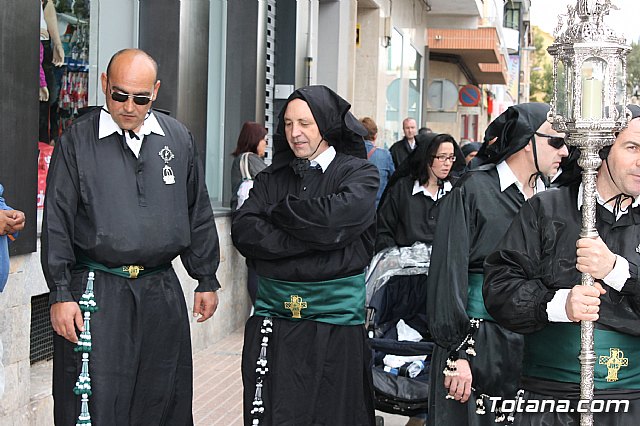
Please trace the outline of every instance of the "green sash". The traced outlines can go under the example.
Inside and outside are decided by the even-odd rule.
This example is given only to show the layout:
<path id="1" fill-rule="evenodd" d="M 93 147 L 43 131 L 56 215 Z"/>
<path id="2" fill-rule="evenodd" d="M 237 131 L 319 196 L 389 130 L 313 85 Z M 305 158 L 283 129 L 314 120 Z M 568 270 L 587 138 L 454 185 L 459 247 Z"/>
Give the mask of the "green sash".
<path id="1" fill-rule="evenodd" d="M 269 316 L 297 321 L 302 320 L 309 320 L 339 325 L 357 325 L 364 324 L 365 316 L 365 285 L 364 274 L 332 280 L 309 282 L 294 282 L 277 280 L 263 277 L 259 277 L 259 284 L 255 306 L 255 316 Z"/>
<path id="2" fill-rule="evenodd" d="M 483 274 L 476 274 L 468 273 L 468 296 L 466 312 L 470 318 L 476 318 L 496 322 L 487 311 L 484 302 L 482 291 L 482 287 L 484 279 Z"/>
<path id="3" fill-rule="evenodd" d="M 125 278 L 133 279 L 141 277 L 166 270 L 170 268 L 172 264 L 166 264 L 155 267 L 148 268 L 138 265 L 129 265 L 112 268 L 110 268 L 82 254 L 78 255 L 74 269 L 79 270 L 77 269 L 87 268 L 91 270 L 97 270 L 119 276 Z"/>
<path id="4" fill-rule="evenodd" d="M 564 382 L 575 383 L 580 383 L 580 362 L 578 358 L 580 351 L 580 325 L 573 323 L 550 323 L 542 330 L 525 336 L 525 341 L 523 367 L 523 375 Z M 594 329 L 594 349 L 596 356 L 596 360 L 594 372 L 594 384 L 596 389 L 640 389 L 640 338 L 615 331 Z"/>

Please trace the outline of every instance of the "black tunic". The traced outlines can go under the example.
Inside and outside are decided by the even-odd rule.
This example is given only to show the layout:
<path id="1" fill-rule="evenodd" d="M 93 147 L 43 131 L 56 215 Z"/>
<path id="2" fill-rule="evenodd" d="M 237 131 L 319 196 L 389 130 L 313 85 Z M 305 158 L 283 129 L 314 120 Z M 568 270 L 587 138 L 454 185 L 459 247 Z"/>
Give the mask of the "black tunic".
<path id="1" fill-rule="evenodd" d="M 98 140 L 100 108 L 76 121 L 63 135 L 55 148 L 48 176 L 42 235 L 42 266 L 50 291 L 50 303 L 78 300 L 86 284 L 87 270 L 76 270 L 76 256 L 82 254 L 109 267 L 136 264 L 149 268 L 170 263 L 179 254 L 188 273 L 200 282 L 196 291 L 211 291 L 220 288 L 215 274 L 219 261 L 219 248 L 214 219 L 194 141 L 184 125 L 163 114 L 155 115 L 166 136 L 151 134 L 144 137 L 138 159 L 118 133 Z M 93 344 L 90 365 L 93 393 L 90 400 L 90 411 L 95 424 L 191 424 L 192 369 L 188 315 L 180 284 L 172 269 L 132 280 L 97 271 L 94 287 L 99 311 L 91 316 Z M 71 390 L 80 370 L 79 353 L 72 351 L 75 345 L 55 335 L 54 362 L 54 383 L 55 415 L 57 424 L 73 424 L 79 413 L 79 399 Z M 162 169 L 166 163 L 158 154 L 166 145 L 175 156 L 169 162 L 175 177 L 174 185 L 164 185 Z"/>
<path id="2" fill-rule="evenodd" d="M 534 197 L 526 203 L 513 221 L 496 252 L 492 253 L 486 260 L 484 290 L 487 309 L 500 324 L 514 331 L 527 334 L 543 329 L 549 323 L 546 310 L 547 304 L 559 289 L 569 289 L 581 282 L 581 274 L 576 268 L 576 245 L 581 229 L 581 213 L 577 206 L 578 183 L 569 187 L 553 189 Z M 640 207 L 633 208 L 616 221 L 612 213 L 598 203 L 596 210 L 596 227 L 600 236 L 612 252 L 628 259 L 631 276 L 620 292 L 606 285 L 607 294 L 600 296 L 600 318 L 595 324 L 596 328 L 615 331 L 640 337 L 640 288 L 638 284 L 640 256 L 637 250 L 640 232 Z M 579 394 L 579 384 L 564 383 L 534 378 L 524 378 L 523 385 L 532 398 L 577 398 Z M 640 410 L 640 404 L 632 400 L 632 413 L 625 415 L 603 413 L 595 416 L 596 424 L 619 425 L 637 425 L 637 415 Z M 545 421 L 556 421 L 565 424 L 578 421 L 579 416 L 575 413 L 527 413 L 526 423 L 541 424 Z M 606 391 L 595 390 L 595 398 L 640 398 L 640 392 L 613 389 Z"/>
<path id="3" fill-rule="evenodd" d="M 378 183 L 378 170 L 365 160 L 338 153 L 323 174 L 321 170 L 309 170 L 301 177 L 295 176 L 291 167 L 267 168 L 257 176 L 250 197 L 234 215 L 232 233 L 234 244 L 261 276 L 289 281 L 318 281 L 360 274 L 371 259 L 375 233 L 375 199 Z M 268 349 L 269 371 L 263 393 L 266 412 L 262 425 L 369 425 L 374 423 L 369 349 L 366 345 L 364 326 L 341 326 L 311 321 L 294 322 L 275 318 Z M 243 372 L 245 424 L 251 424 L 250 411 L 255 392 L 256 377 L 255 368 L 260 349 L 260 317 L 252 317 L 247 321 L 243 354 Z"/>
<path id="4" fill-rule="evenodd" d="M 438 206 L 441 200 L 436 201 L 422 193 L 411 195 L 415 180 L 408 175 L 397 181 L 388 191 L 383 202 L 378 208 L 376 246 L 376 253 L 387 247 L 400 246 L 409 246 L 418 241 L 430 244 L 433 240 L 438 214 Z"/>
<path id="5" fill-rule="evenodd" d="M 396 169 L 400 166 L 409 155 L 413 152 L 406 137 L 396 142 L 391 146 L 389 150 L 391 154 L 394 165 Z"/>
<path id="6" fill-rule="evenodd" d="M 493 395 L 515 395 L 521 360 L 521 337 L 489 321 L 484 321 L 474 337 L 477 354 L 474 358 L 466 354 L 464 349 L 454 353 L 469 331 L 470 319 L 466 312 L 468 291 L 468 273 L 482 274 L 484 259 L 495 247 L 524 201 L 522 193 L 513 184 L 501 193 L 498 173 L 494 165 L 486 165 L 468 172 L 462 177 L 440 204 L 438 225 L 435 234 L 428 283 L 427 310 L 429 329 L 437 345 L 432 364 L 432 374 L 430 398 L 430 416 L 439 425 L 494 424 L 494 416 L 488 414 L 483 416 L 475 414 L 475 397 L 482 393 Z M 473 386 L 476 390 L 466 404 L 461 404 L 457 401 L 445 399 L 444 377 L 443 372 L 446 360 L 451 355 L 469 360 L 473 375 Z"/>

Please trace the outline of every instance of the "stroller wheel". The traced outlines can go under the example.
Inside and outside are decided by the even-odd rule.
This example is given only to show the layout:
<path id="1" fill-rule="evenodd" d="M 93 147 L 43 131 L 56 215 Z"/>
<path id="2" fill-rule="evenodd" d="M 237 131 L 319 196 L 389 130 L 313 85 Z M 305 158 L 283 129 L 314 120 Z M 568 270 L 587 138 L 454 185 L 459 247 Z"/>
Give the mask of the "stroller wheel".
<path id="1" fill-rule="evenodd" d="M 384 418 L 381 416 L 375 416 L 376 426 L 384 426 Z"/>

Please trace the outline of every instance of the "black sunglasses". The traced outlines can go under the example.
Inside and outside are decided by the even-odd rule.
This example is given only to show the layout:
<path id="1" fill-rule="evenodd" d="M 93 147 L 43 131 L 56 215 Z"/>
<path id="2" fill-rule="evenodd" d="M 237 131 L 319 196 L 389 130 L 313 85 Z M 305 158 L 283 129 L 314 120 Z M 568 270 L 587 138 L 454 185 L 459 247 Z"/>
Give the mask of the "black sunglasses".
<path id="1" fill-rule="evenodd" d="M 565 139 L 564 137 L 550 135 L 537 132 L 535 132 L 535 135 L 540 137 L 544 137 L 548 139 L 548 144 L 555 149 L 561 149 L 566 144 Z"/>
<path id="2" fill-rule="evenodd" d="M 130 98 L 132 98 L 134 103 L 141 106 L 146 105 L 153 100 L 153 96 L 142 95 L 138 95 L 130 94 L 112 90 L 111 88 L 110 93 L 112 100 L 122 103 L 126 102 Z"/>

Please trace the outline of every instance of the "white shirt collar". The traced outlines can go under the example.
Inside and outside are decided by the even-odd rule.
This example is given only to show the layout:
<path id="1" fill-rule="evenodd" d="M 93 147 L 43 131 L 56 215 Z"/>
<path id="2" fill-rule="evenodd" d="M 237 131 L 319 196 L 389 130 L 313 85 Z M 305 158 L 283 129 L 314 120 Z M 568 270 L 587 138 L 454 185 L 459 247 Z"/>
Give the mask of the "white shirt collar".
<path id="1" fill-rule="evenodd" d="M 108 112 L 105 104 L 101 112 L 99 123 L 99 133 L 98 138 L 102 139 L 114 133 L 122 134 L 122 130 L 116 123 Z M 137 136 L 144 136 L 153 133 L 157 134 L 161 136 L 165 136 L 165 134 L 153 112 L 150 112 L 148 117 L 145 120 Z"/>
<path id="2" fill-rule="evenodd" d="M 609 211 L 613 214 L 613 206 L 606 204 L 606 202 L 596 190 L 596 199 L 598 203 L 603 206 Z M 579 211 L 583 204 L 583 184 L 581 183 L 579 187 L 578 195 L 577 200 L 577 207 Z M 638 196 L 631 205 L 630 208 L 637 208 L 640 204 L 640 196 Z M 629 211 L 629 207 L 627 209 L 618 213 L 616 220 L 617 220 L 623 215 Z"/>
<path id="3" fill-rule="evenodd" d="M 320 154 L 313 160 L 311 160 L 310 165 L 313 166 L 319 165 L 324 173 L 329 165 L 333 160 L 335 158 L 336 154 L 335 148 L 333 146 L 329 146 L 328 148 Z"/>
<path id="4" fill-rule="evenodd" d="M 509 187 L 514 184 L 522 194 L 526 200 L 528 198 L 524 191 L 523 192 L 523 187 L 505 160 L 501 162 L 496 165 L 500 183 L 501 192 L 503 192 Z M 536 185 L 534 189 L 534 194 L 541 192 L 543 192 L 546 188 L 543 181 L 538 177 L 536 180 Z"/>
<path id="5" fill-rule="evenodd" d="M 453 185 L 449 181 L 445 181 L 441 191 L 438 191 L 438 194 L 433 194 L 428 191 L 423 185 L 420 185 L 418 180 L 414 180 L 414 185 L 412 191 L 412 195 L 415 195 L 421 193 L 426 196 L 436 201 L 440 198 L 445 194 L 451 191 Z"/>

